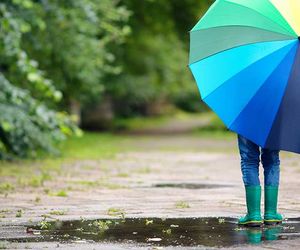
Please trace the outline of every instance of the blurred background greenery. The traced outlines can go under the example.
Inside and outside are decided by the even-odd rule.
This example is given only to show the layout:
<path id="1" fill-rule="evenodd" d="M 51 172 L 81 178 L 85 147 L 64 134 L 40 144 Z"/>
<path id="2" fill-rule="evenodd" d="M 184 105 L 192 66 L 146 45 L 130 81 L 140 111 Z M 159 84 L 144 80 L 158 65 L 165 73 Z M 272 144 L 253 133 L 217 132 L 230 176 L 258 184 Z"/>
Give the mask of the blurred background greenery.
<path id="1" fill-rule="evenodd" d="M 110 130 L 123 129 L 131 125 L 130 119 L 171 115 L 179 111 L 198 113 L 208 110 L 201 102 L 196 85 L 188 68 L 189 31 L 214 0 L 47 0 L 2 0 L 0 6 L 0 159 L 11 159 L 17 157 L 36 157 L 44 153 L 58 153 L 58 143 L 73 135 L 81 135 L 83 130 Z M 215 123 L 217 129 L 223 129 L 222 125 L 216 118 Z M 215 129 L 213 125 L 207 129 Z"/>

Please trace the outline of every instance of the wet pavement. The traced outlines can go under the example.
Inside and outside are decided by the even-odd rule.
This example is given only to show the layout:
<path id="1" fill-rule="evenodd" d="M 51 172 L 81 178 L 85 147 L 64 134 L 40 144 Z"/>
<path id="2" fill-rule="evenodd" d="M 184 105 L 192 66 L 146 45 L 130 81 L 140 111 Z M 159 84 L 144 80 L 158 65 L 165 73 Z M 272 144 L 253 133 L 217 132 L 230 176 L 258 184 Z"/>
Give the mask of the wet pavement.
<path id="1" fill-rule="evenodd" d="M 39 243 L 54 242 L 61 247 L 71 244 L 81 244 L 85 243 L 92 244 L 100 243 L 103 246 L 110 246 L 116 249 L 124 249 L 125 247 L 131 249 L 140 249 L 144 248 L 153 249 L 162 249 L 170 247 L 176 247 L 176 249 L 190 249 L 243 247 L 252 246 L 256 247 L 270 243 L 276 244 L 276 242 L 298 239 L 300 238 L 300 219 L 296 218 L 285 220 L 281 225 L 267 226 L 252 228 L 239 227 L 235 218 L 217 218 L 125 218 L 101 220 L 89 220 L 42 222 L 38 225 L 8 226 L 0 228 L 0 242 L 5 240 L 7 244 L 20 243 L 29 243 L 28 248 L 30 248 L 30 243 Z"/>
<path id="2" fill-rule="evenodd" d="M 114 157 L 96 160 L 90 159 L 64 163 L 58 172 L 51 172 L 52 178 L 45 180 L 41 186 L 18 186 L 18 179 L 0 177 L 0 183 L 12 182 L 16 189 L 0 194 L 0 249 L 57 249 L 121 249 L 145 249 L 184 250 L 226 248 L 243 249 L 300 249 L 300 219 L 292 219 L 300 216 L 299 182 L 300 178 L 300 155 L 281 153 L 281 182 L 278 208 L 285 218 L 291 218 L 278 227 L 265 227 L 257 229 L 243 229 L 236 226 L 237 218 L 245 213 L 245 196 L 243 187 L 235 138 L 229 141 L 200 139 L 194 136 L 151 137 L 135 138 L 133 142 L 136 146 L 134 151 L 117 153 Z"/>

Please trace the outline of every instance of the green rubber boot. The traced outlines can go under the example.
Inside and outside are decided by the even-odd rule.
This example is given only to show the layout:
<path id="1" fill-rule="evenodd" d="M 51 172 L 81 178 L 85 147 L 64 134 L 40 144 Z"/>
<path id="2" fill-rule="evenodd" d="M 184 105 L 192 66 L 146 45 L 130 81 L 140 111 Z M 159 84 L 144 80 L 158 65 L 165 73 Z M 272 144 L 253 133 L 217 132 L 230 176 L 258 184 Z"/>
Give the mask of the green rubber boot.
<path id="1" fill-rule="evenodd" d="M 283 219 L 281 214 L 277 213 L 278 192 L 278 186 L 265 186 L 265 204 L 264 223 L 267 225 L 272 225 L 281 223 Z"/>
<path id="2" fill-rule="evenodd" d="M 282 227 L 280 226 L 275 226 L 270 227 L 267 227 L 264 234 L 265 238 L 265 240 L 269 241 L 273 241 L 278 239 L 279 235 L 282 231 Z"/>
<path id="3" fill-rule="evenodd" d="M 243 217 L 239 219 L 238 224 L 240 225 L 256 227 L 261 226 L 262 222 L 261 211 L 260 207 L 261 205 L 261 186 L 245 186 L 246 194 L 247 212 L 246 216 Z"/>
<path id="4" fill-rule="evenodd" d="M 252 228 L 247 230 L 247 237 L 249 241 L 249 243 L 254 244 L 260 244 L 262 241 L 262 230 L 260 227 L 259 230 L 256 226 L 256 228 Z"/>

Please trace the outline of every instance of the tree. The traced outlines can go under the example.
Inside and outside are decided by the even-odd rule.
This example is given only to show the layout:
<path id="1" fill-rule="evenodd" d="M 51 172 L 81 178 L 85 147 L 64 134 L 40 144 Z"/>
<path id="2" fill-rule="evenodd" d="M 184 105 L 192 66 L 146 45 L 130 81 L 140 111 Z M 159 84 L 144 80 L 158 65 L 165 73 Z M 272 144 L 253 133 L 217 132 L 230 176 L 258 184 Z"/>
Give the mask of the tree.
<path id="1" fill-rule="evenodd" d="M 29 91 L 24 90 L 14 86 L 10 82 L 6 80 L 2 73 L 0 75 L 0 86 L 1 90 L 0 99 L 0 159 L 6 159 L 14 157 L 12 156 L 25 157 L 36 157 L 39 151 L 42 150 L 52 153 L 57 153 L 55 147 L 55 143 L 65 139 L 66 136 L 73 134 L 74 131 L 79 132 L 73 123 L 65 113 L 49 110 L 45 105 L 31 96 Z"/>
<path id="2" fill-rule="evenodd" d="M 56 90 L 51 81 L 45 78 L 42 71 L 39 70 L 37 62 L 29 58 L 27 53 L 22 47 L 22 36 L 29 31 L 31 26 L 22 18 L 22 14 L 35 6 L 30 0 L 22 1 L 13 0 L 15 1 L 3 1 L 0 5 L 0 24 L 1 28 L 0 37 L 0 87 L 1 91 L 0 96 L 0 158 L 10 158 L 16 155 L 21 157 L 30 156 L 35 156 L 39 150 L 45 150 L 49 152 L 54 152 L 54 143 L 64 138 L 66 134 L 70 133 L 76 129 L 70 120 L 67 115 L 50 110 L 34 96 L 51 100 L 53 102 L 58 101 L 61 96 L 60 92 Z M 14 84 L 28 86 L 27 91 L 13 85 Z"/>
<path id="3" fill-rule="evenodd" d="M 59 0 L 42 0 L 38 7 L 39 14 L 46 24 L 42 30 L 37 26 L 23 38 L 27 50 L 32 57 L 39 62 L 40 68 L 46 72 L 46 76 L 52 79 L 55 85 L 63 94 L 65 107 L 71 106 L 71 110 L 80 115 L 81 104 L 83 104 L 92 98 L 101 96 L 104 90 L 103 77 L 107 74 L 117 74 L 121 71 L 116 62 L 112 47 L 123 42 L 124 36 L 128 34 L 131 30 L 125 24 L 129 16 L 129 12 L 123 7 L 118 5 L 119 0 L 83 0 L 79 1 L 67 0 L 63 1 Z"/>
<path id="4" fill-rule="evenodd" d="M 122 0 L 122 2 L 132 13 L 129 24 L 132 28 L 132 32 L 123 45 L 119 50 L 118 56 L 119 60 L 123 66 L 123 71 L 120 76 L 107 79 L 108 84 L 107 89 L 109 93 L 113 98 L 116 104 L 117 112 L 121 115 L 129 116 L 135 114 L 147 114 L 148 107 L 154 105 L 155 103 L 174 102 L 188 109 L 194 109 L 195 106 L 201 107 L 199 100 L 199 93 L 188 69 L 188 48 L 189 36 L 188 32 L 208 6 L 211 1 L 186 0 L 146 0 L 142 1 L 138 0 Z M 191 102 L 193 104 L 185 104 Z"/>
<path id="5" fill-rule="evenodd" d="M 99 96 L 104 90 L 103 77 L 107 74 L 117 74 L 121 70 L 115 63 L 113 47 L 122 42 L 124 37 L 131 30 L 125 24 L 129 16 L 129 12 L 119 4 L 119 0 L 83 0 L 79 1 L 67 0 L 3 0 L 0 4 L 0 23 L 1 27 L 0 38 L 0 84 L 1 88 L 0 103 L 0 113 L 0 159 L 5 155 L 32 156 L 41 150 L 53 151 L 55 142 L 74 132 L 78 131 L 66 113 L 54 111 L 61 108 L 65 110 L 68 105 L 81 104 L 95 96 Z"/>

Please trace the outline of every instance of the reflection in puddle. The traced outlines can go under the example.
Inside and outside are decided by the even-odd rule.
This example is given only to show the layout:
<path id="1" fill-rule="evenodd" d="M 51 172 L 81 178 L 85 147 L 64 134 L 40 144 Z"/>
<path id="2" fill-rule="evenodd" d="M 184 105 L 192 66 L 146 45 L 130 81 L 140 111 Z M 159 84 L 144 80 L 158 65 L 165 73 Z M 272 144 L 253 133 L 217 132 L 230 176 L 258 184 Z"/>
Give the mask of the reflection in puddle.
<path id="1" fill-rule="evenodd" d="M 281 225 L 258 228 L 244 228 L 238 227 L 236 219 L 228 218 L 171 218 L 167 219 L 153 218 L 145 218 L 133 219 L 130 218 L 126 219 L 99 220 L 91 221 L 70 221 L 45 223 L 38 227 L 27 227 L 27 237 L 13 238 L 8 240 L 21 242 L 28 241 L 35 241 L 46 242 L 50 241 L 69 242 L 87 242 L 91 241 L 95 242 L 126 243 L 146 244 L 156 246 L 191 246 L 222 247 L 236 246 L 242 244 L 258 244 L 265 241 L 283 240 L 292 239 L 300 236 L 300 224 L 298 220 L 294 219 L 286 221 Z"/>

